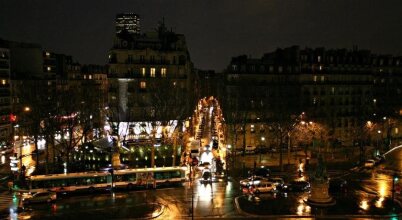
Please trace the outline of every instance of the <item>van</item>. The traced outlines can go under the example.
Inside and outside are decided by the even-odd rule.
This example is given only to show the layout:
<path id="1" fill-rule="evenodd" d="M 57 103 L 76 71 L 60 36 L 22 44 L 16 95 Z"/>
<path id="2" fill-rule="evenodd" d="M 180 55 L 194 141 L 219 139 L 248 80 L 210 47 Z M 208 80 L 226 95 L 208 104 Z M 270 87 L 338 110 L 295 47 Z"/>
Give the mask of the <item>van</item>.
<path id="1" fill-rule="evenodd" d="M 245 150 L 247 154 L 248 153 L 254 153 L 256 149 L 256 147 L 254 146 L 246 146 Z"/>

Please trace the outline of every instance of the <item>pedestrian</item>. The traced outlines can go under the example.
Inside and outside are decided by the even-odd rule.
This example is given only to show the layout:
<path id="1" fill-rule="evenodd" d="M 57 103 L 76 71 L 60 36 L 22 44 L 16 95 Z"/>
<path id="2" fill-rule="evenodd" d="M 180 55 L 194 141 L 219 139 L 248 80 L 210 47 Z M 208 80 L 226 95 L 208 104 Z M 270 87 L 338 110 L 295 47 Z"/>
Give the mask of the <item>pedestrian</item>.
<path id="1" fill-rule="evenodd" d="M 11 181 L 8 181 L 8 184 L 7 184 L 10 192 L 12 192 L 13 186 L 13 181 L 9 180 Z"/>

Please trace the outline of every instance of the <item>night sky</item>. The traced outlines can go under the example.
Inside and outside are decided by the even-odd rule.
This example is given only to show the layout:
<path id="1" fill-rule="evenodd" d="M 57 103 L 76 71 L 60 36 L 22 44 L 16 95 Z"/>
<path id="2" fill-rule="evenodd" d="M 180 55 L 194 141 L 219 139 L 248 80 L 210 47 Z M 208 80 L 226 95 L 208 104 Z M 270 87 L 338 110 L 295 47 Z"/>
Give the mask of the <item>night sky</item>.
<path id="1" fill-rule="evenodd" d="M 396 0 L 221 0 L 144 0 L 140 1 L 128 0 L 0 0 L 0 38 L 10 40 L 39 43 L 44 49 L 71 55 L 81 63 L 105 64 L 108 51 L 112 44 L 115 14 L 122 12 L 134 12 L 140 15 L 142 31 L 154 29 L 163 16 L 167 27 L 173 27 L 174 32 L 185 34 L 192 60 L 196 68 L 222 71 L 229 63 L 231 57 L 243 54 L 258 57 L 279 47 L 295 45 L 311 47 L 324 46 L 328 48 L 352 48 L 353 45 L 379 53 L 402 55 L 402 0 Z"/>

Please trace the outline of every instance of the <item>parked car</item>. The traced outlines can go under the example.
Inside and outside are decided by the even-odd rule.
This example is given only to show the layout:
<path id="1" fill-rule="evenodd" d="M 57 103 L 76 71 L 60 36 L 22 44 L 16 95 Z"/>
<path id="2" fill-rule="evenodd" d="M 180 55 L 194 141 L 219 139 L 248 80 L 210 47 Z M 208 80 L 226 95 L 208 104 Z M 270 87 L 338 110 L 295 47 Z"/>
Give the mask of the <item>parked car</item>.
<path id="1" fill-rule="evenodd" d="M 258 145 L 256 148 L 255 152 L 258 153 L 264 154 L 268 152 L 269 150 L 270 149 L 266 146 L 264 145 Z"/>
<path id="2" fill-rule="evenodd" d="M 248 153 L 255 153 L 256 147 L 254 146 L 246 146 L 245 150 L 247 154 Z"/>
<path id="3" fill-rule="evenodd" d="M 24 204 L 41 203 L 45 203 L 45 202 L 49 203 L 50 202 L 54 202 L 57 198 L 57 196 L 55 192 L 39 192 L 32 195 L 28 195 L 24 198 L 22 200 Z"/>
<path id="4" fill-rule="evenodd" d="M 370 168 L 374 167 L 375 163 L 375 161 L 371 159 L 366 161 L 365 160 L 364 167 L 369 168 Z"/>
<path id="5" fill-rule="evenodd" d="M 250 177 L 246 179 L 240 180 L 240 185 L 243 187 L 248 187 L 252 185 L 258 184 L 262 181 L 268 181 L 268 179 L 263 177 L 257 176 L 252 176 L 254 177 Z"/>
<path id="6" fill-rule="evenodd" d="M 310 188 L 310 183 L 306 181 L 292 181 L 289 183 L 284 185 L 283 188 L 284 191 L 299 192 L 308 191 Z"/>
<path id="7" fill-rule="evenodd" d="M 385 161 L 385 156 L 381 155 L 377 155 L 374 159 L 376 164 L 379 164 Z"/>
<path id="8" fill-rule="evenodd" d="M 332 193 L 339 192 L 346 192 L 347 190 L 347 181 L 343 179 L 339 178 L 333 178 L 335 179 L 330 179 L 329 184 L 329 192 L 334 192 Z"/>
<path id="9" fill-rule="evenodd" d="M 269 180 L 269 181 L 273 183 L 278 190 L 283 188 L 284 184 L 284 180 L 282 178 L 278 177 L 272 177 L 267 179 Z"/>
<path id="10" fill-rule="evenodd" d="M 255 176 L 268 177 L 270 176 L 271 171 L 267 168 L 263 166 L 262 166 L 258 168 L 257 167 L 254 173 Z"/>
<path id="11" fill-rule="evenodd" d="M 250 192 L 258 194 L 261 193 L 273 192 L 276 191 L 276 185 L 275 187 L 274 183 L 267 181 L 262 181 L 257 184 L 250 186 Z"/>

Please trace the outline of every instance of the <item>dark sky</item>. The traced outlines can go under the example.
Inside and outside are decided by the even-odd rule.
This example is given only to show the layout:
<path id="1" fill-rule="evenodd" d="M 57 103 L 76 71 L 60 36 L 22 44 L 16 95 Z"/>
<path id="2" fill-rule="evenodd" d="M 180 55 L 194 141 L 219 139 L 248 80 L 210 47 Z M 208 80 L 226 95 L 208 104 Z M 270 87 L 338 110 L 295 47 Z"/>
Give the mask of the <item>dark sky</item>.
<path id="1" fill-rule="evenodd" d="M 108 50 L 112 44 L 115 14 L 122 12 L 134 12 L 140 15 L 142 30 L 152 30 L 164 16 L 167 26 L 186 36 L 192 60 L 197 68 L 221 70 L 227 66 L 231 57 L 244 54 L 260 57 L 264 52 L 268 52 L 280 47 L 295 45 L 314 47 L 318 46 L 350 48 L 354 45 L 380 53 L 402 55 L 402 0 L 236 0 L 72 0 L 0 0 L 0 38 L 11 40 L 40 43 L 45 48 L 59 53 L 70 54 L 81 63 L 105 64 Z"/>

